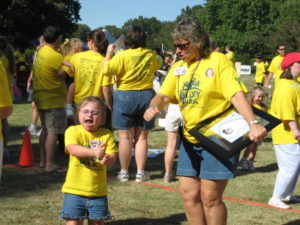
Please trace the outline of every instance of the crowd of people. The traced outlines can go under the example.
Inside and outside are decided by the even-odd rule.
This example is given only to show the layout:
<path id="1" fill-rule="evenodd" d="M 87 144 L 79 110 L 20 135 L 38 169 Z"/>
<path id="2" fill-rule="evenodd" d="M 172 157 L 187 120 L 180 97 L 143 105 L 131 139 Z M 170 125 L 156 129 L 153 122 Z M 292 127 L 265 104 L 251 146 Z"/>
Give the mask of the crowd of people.
<path id="1" fill-rule="evenodd" d="M 234 111 L 242 115 L 249 126 L 249 137 L 252 142 L 245 151 L 240 162 L 243 169 L 255 170 L 254 161 L 257 149 L 266 135 L 266 130 L 259 122 L 253 112 L 251 105 L 273 115 L 283 122 L 272 131 L 272 138 L 279 169 L 276 180 L 273 194 L 269 201 L 270 205 L 285 209 L 291 207 L 285 203 L 293 201 L 300 202 L 293 194 L 300 170 L 300 129 L 300 86 L 297 79 L 300 75 L 300 54 L 295 52 L 286 54 L 285 45 L 280 44 L 277 49 L 278 55 L 271 61 L 268 77 L 261 56 L 256 56 L 256 70 L 255 87 L 249 101 L 247 97 L 248 90 L 241 80 L 235 68 L 235 55 L 231 46 L 226 46 L 226 55 L 212 48 L 211 40 L 201 24 L 193 18 L 183 18 L 175 27 L 171 35 L 176 51 L 174 55 L 166 54 L 163 59 L 159 53 L 146 48 L 146 34 L 141 26 L 133 26 L 124 37 L 125 49 L 118 52 L 114 43 L 109 44 L 104 32 L 100 29 L 93 30 L 88 34 L 87 50 L 83 51 L 83 44 L 79 38 L 66 39 L 62 44 L 62 33 L 59 28 L 50 26 L 45 29 L 40 39 L 36 42 L 32 68 L 25 83 L 25 90 L 32 95 L 32 123 L 29 128 L 37 133 L 36 124 L 39 117 L 41 122 L 41 131 L 39 135 L 40 161 L 39 166 L 49 173 L 63 172 L 55 160 L 56 145 L 60 137 L 64 136 L 65 151 L 69 156 L 69 163 L 65 182 L 62 188 L 64 195 L 61 217 L 67 220 L 67 225 L 82 224 L 83 219 L 88 219 L 90 223 L 102 225 L 111 216 L 108 208 L 106 166 L 114 164 L 119 158 L 120 168 L 117 179 L 122 182 L 127 182 L 130 178 L 129 166 L 134 152 L 137 171 L 135 175 L 135 182 L 148 181 L 150 177 L 146 170 L 149 131 L 155 126 L 155 117 L 163 110 L 167 111 L 165 127 L 168 135 L 165 157 L 165 169 L 164 182 L 173 182 L 177 176 L 187 218 L 190 225 L 224 225 L 227 220 L 227 210 L 222 198 L 229 179 L 234 178 L 239 161 L 239 153 L 222 160 L 188 132 L 203 121 L 208 121 L 217 116 L 224 118 Z M 13 77 L 16 71 L 12 51 L 5 37 L 0 37 L 0 82 L 1 86 L 0 103 L 0 131 L 4 120 L 12 113 L 13 87 Z M 266 94 L 263 88 L 270 87 L 271 78 L 275 78 L 275 89 L 270 109 L 263 103 Z M 153 89 L 153 81 L 159 69 L 166 71 L 167 75 L 158 77 L 162 85 L 156 93 Z M 178 140 L 180 140 L 176 175 L 172 172 Z M 3 146 L 5 130 L 0 133 L 0 162 L 2 166 Z M 215 134 L 208 129 L 204 134 L 212 140 L 216 139 Z M 114 137 L 113 128 L 118 132 L 118 146 Z"/>

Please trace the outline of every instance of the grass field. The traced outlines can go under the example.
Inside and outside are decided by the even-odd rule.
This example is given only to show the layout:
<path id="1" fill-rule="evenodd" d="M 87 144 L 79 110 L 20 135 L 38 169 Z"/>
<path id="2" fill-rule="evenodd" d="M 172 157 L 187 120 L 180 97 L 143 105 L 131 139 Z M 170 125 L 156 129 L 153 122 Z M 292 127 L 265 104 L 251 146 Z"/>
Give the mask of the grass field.
<path id="1" fill-rule="evenodd" d="M 66 222 L 58 218 L 62 202 L 62 194 L 60 190 L 66 174 L 45 174 L 43 170 L 38 168 L 26 170 L 7 167 L 7 164 L 18 163 L 22 140 L 20 133 L 29 125 L 31 108 L 29 103 L 14 104 L 14 113 L 9 119 L 11 126 L 9 146 L 11 153 L 10 159 L 5 161 L 0 188 L 0 214 L 0 225 L 60 225 Z M 148 160 L 147 169 L 150 173 L 152 179 L 147 184 L 138 184 L 134 182 L 120 183 L 114 177 L 119 169 L 118 163 L 108 169 L 109 206 L 114 219 L 106 224 L 115 225 L 187 225 L 182 205 L 181 199 L 178 192 L 178 181 L 166 185 L 163 181 L 163 155 L 159 156 Z M 276 161 L 274 157 L 270 136 L 268 136 L 259 148 L 256 160 L 257 171 L 249 172 L 237 169 L 237 178 L 230 181 L 225 193 L 225 202 L 228 208 L 228 225 L 300 225 L 300 204 L 291 204 L 293 210 L 280 210 L 268 207 L 266 204 L 272 193 L 277 169 Z M 164 130 L 157 127 L 149 135 L 150 148 L 164 148 L 166 144 L 166 134 Z M 35 162 L 39 161 L 38 144 L 38 138 L 31 138 Z M 63 165 L 67 166 L 67 158 L 59 148 L 57 157 Z M 136 168 L 133 162 L 130 169 L 132 178 L 134 178 Z M 242 77 L 248 84 L 253 77 Z M 300 188 L 298 184 L 295 194 L 300 196 Z"/>

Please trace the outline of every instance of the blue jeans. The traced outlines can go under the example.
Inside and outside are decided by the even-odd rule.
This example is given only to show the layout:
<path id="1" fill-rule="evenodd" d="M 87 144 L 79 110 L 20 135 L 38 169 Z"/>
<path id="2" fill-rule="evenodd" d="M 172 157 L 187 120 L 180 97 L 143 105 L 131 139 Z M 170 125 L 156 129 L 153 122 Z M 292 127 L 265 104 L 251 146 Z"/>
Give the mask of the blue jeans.
<path id="1" fill-rule="evenodd" d="M 225 159 L 221 161 L 199 144 L 193 144 L 187 141 L 186 139 L 182 138 L 182 142 L 180 146 L 179 159 L 178 158 L 177 175 L 179 176 L 183 176 L 198 177 L 202 179 L 216 180 L 220 180 L 234 178 L 235 176 L 234 172 L 238 164 L 239 154 L 233 156 L 226 160 Z"/>
<path id="2" fill-rule="evenodd" d="M 88 197 L 70 194 L 68 193 L 64 193 L 63 208 L 61 214 L 61 218 L 75 220 L 81 220 L 85 219 L 92 220 L 106 220 L 111 218 L 108 208 L 108 203 L 107 196 L 97 197 Z"/>
<path id="3" fill-rule="evenodd" d="M 127 130 L 133 127 L 137 127 L 141 129 L 146 130 L 154 128 L 155 124 L 154 120 L 147 122 L 143 117 L 144 113 L 149 106 L 151 100 L 155 93 L 152 89 L 148 89 L 150 90 L 146 90 L 126 91 L 118 90 L 114 92 L 113 97 L 113 125 L 115 129 L 120 130 Z"/>

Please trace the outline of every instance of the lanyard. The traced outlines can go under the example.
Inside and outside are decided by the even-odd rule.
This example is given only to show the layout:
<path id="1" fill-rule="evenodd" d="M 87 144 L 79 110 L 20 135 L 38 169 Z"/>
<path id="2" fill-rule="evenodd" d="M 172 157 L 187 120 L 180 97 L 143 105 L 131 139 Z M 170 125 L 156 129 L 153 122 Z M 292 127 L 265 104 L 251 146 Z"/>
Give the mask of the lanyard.
<path id="1" fill-rule="evenodd" d="M 191 78 L 188 84 L 188 85 L 187 89 L 183 98 L 183 100 L 187 98 L 188 94 L 189 90 L 190 91 L 192 84 L 195 74 L 195 73 L 198 68 L 201 61 L 201 59 L 200 59 L 197 64 L 191 76 Z M 180 96 L 180 85 L 179 87 L 180 83 L 180 75 L 178 79 L 178 85 L 177 83 L 178 89 L 178 95 L 179 99 L 181 99 Z"/>

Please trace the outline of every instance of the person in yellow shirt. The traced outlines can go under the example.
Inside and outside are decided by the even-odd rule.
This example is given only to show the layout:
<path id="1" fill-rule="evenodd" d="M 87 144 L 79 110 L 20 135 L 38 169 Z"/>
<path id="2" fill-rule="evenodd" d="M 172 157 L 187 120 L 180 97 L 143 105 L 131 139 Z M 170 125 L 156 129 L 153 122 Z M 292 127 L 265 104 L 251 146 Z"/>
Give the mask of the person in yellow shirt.
<path id="1" fill-rule="evenodd" d="M 300 198 L 293 195 L 300 172 L 300 147 L 299 143 L 300 139 L 300 84 L 297 80 L 300 75 L 300 53 L 292 52 L 285 56 L 281 64 L 282 73 L 276 85 L 271 104 L 271 113 L 283 122 L 272 130 L 272 140 L 279 169 L 276 178 L 273 193 L 268 203 L 270 205 L 280 208 L 286 209 L 291 207 L 285 203 L 296 202 L 300 203 Z"/>
<path id="2" fill-rule="evenodd" d="M 213 117 L 227 110 L 232 104 L 245 119 L 249 123 L 250 129 L 249 138 L 256 142 L 261 141 L 266 134 L 265 128 L 258 124 L 249 103 L 246 98 L 237 74 L 230 61 L 221 53 L 211 51 L 209 38 L 202 25 L 197 20 L 190 18 L 184 18 L 175 27 L 172 34 L 174 45 L 180 60 L 173 65 L 166 78 L 159 92 L 150 102 L 150 106 L 144 114 L 144 118 L 149 121 L 153 120 L 156 115 L 170 102 L 178 102 L 183 117 L 184 123 L 182 141 L 180 148 L 177 171 L 177 176 L 179 177 L 180 191 L 182 197 L 187 218 L 190 225 L 207 224 L 217 225 L 218 224 L 226 224 L 227 216 L 226 207 L 222 199 L 222 196 L 229 179 L 234 177 L 234 171 L 237 165 L 239 154 L 233 156 L 226 160 L 226 163 L 213 155 L 205 148 L 199 142 L 196 138 L 189 134 L 189 130 L 205 120 Z"/>
<path id="3" fill-rule="evenodd" d="M 33 99 L 39 112 L 41 121 L 42 131 L 40 135 L 40 149 L 41 157 L 40 166 L 45 168 L 45 172 L 55 172 L 59 169 L 55 162 L 55 152 L 58 134 L 63 134 L 66 127 L 66 118 L 65 109 L 67 89 L 64 79 L 57 74 L 62 65 L 63 57 L 60 53 L 56 51 L 60 46 L 62 37 L 60 29 L 49 25 L 45 30 L 43 35 L 46 43 L 40 48 L 35 59 L 35 62 L 33 66 L 32 86 L 33 92 Z"/>
<path id="4" fill-rule="evenodd" d="M 255 170 L 254 163 L 258 146 L 258 144 L 256 143 L 251 143 L 250 146 L 249 144 L 243 154 L 242 158 L 240 162 L 242 168 L 246 170 L 251 170 L 251 171 Z M 266 96 L 266 93 L 264 89 L 260 86 L 255 86 L 252 92 L 251 105 L 265 112 L 268 112 L 268 110 L 267 106 L 263 102 Z"/>
<path id="5" fill-rule="evenodd" d="M 256 65 L 255 81 L 255 85 L 257 86 L 261 86 L 261 88 L 264 84 L 265 76 L 266 69 L 265 71 L 265 64 L 262 60 L 262 56 L 259 56 L 259 55 L 255 57 Z"/>
<path id="6" fill-rule="evenodd" d="M 1 179 L 2 170 L 3 158 L 3 139 L 2 128 L 2 124 L 1 120 L 6 118 L 11 115 L 12 111 L 12 100 L 8 83 L 8 76 L 5 68 L 2 62 L 0 61 L 0 108 L 0 181 Z"/>
<path id="7" fill-rule="evenodd" d="M 63 67 L 61 69 L 59 73 L 66 73 L 64 69 L 65 68 L 67 68 L 67 70 L 74 70 L 74 66 L 69 62 L 71 58 L 75 53 L 82 52 L 83 48 L 83 44 L 81 40 L 78 38 L 73 38 L 69 39 L 66 39 L 62 45 L 61 50 L 62 48 L 62 53 L 64 57 L 63 63 Z M 75 87 L 74 86 L 74 78 L 69 76 L 66 76 L 66 83 L 68 88 L 68 92 L 66 102 L 67 100 L 66 107 L 66 113 L 69 121 L 70 118 L 74 123 L 74 109 L 73 104 Z"/>
<path id="8" fill-rule="evenodd" d="M 88 36 L 88 45 L 89 51 L 79 52 L 72 55 L 69 61 L 71 65 L 69 67 L 65 66 L 63 68 L 69 76 L 74 77 L 74 101 L 75 105 L 79 103 L 83 98 L 90 96 L 96 96 L 105 99 L 107 106 L 111 108 L 112 85 L 114 81 L 113 77 L 104 77 L 102 74 L 104 59 L 108 44 L 105 34 L 101 29 L 97 29 L 90 32 Z"/>
<path id="9" fill-rule="evenodd" d="M 270 65 L 268 69 L 269 74 L 265 81 L 264 86 L 268 88 L 270 87 L 270 83 L 273 78 L 275 78 L 275 86 L 276 88 L 276 84 L 279 79 L 281 74 L 282 74 L 281 63 L 283 59 L 286 54 L 286 46 L 283 44 L 279 44 L 277 47 L 277 51 L 278 55 L 273 58 Z"/>
<path id="10" fill-rule="evenodd" d="M 113 127 L 119 131 L 119 155 L 121 167 L 118 177 L 120 181 L 125 182 L 129 180 L 129 175 L 128 170 L 131 159 L 131 154 L 133 147 L 133 141 L 135 144 L 135 156 L 137 167 L 136 182 L 146 181 L 150 179 L 149 175 L 145 171 L 148 148 L 148 131 L 155 126 L 154 121 L 145 121 L 142 116 L 148 107 L 151 99 L 154 95 L 153 86 L 154 73 L 161 67 L 161 63 L 154 52 L 145 48 L 146 42 L 146 35 L 143 29 L 137 26 L 133 26 L 125 36 L 125 44 L 128 49 L 119 52 L 112 58 L 115 46 L 114 44 L 109 45 L 106 57 L 106 62 L 103 74 L 108 77 L 115 76 L 116 82 L 116 90 L 113 96 Z"/>
<path id="11" fill-rule="evenodd" d="M 0 60 L 2 63 L 6 72 L 9 90 L 10 92 L 10 97 L 13 101 L 14 97 L 13 88 L 13 77 L 15 74 L 15 62 L 13 52 L 10 45 L 7 40 L 8 39 L 4 36 L 0 36 Z M 2 124 L 3 145 L 3 149 L 4 157 L 8 158 L 10 154 L 9 155 L 9 150 L 7 144 L 9 137 L 9 124 L 7 118 L 3 118 L 1 122 Z"/>
<path id="12" fill-rule="evenodd" d="M 79 105 L 78 110 L 80 125 L 71 126 L 66 130 L 65 139 L 65 150 L 70 156 L 68 170 L 65 183 L 63 184 L 62 191 L 64 194 L 63 208 L 61 213 L 61 217 L 67 220 L 67 225 L 78 225 L 83 224 L 83 219 L 88 219 L 90 224 L 104 225 L 104 220 L 110 219 L 110 214 L 108 209 L 107 190 L 106 166 L 114 164 L 117 159 L 117 149 L 114 138 L 113 132 L 106 126 L 111 124 L 107 115 L 108 109 L 102 100 L 97 97 L 92 96 L 82 99 Z"/>

